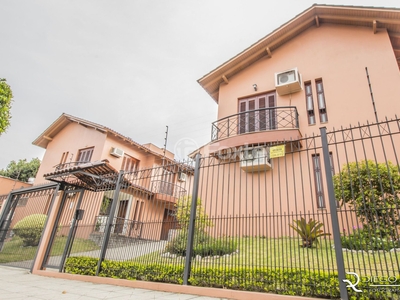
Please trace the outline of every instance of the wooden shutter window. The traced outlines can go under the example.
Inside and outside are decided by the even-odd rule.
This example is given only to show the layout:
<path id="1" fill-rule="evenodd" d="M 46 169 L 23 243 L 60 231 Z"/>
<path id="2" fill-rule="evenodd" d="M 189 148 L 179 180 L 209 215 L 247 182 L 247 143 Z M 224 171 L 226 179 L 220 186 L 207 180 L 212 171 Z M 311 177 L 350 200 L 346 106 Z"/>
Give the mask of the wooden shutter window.
<path id="1" fill-rule="evenodd" d="M 248 110 L 251 112 L 249 112 L 248 129 L 249 132 L 254 132 L 256 128 L 255 120 L 255 116 L 256 112 L 254 110 L 256 109 L 255 100 L 251 100 L 247 103 L 249 104 Z"/>
<path id="2" fill-rule="evenodd" d="M 275 94 L 268 96 L 268 107 L 270 108 L 269 112 L 270 120 L 269 129 L 276 129 L 277 127 L 277 114 L 276 109 L 271 109 L 276 106 L 275 101 Z"/>
<path id="3" fill-rule="evenodd" d="M 133 172 L 137 170 L 138 168 L 139 161 L 136 159 L 127 155 L 124 155 L 122 163 L 121 169 L 127 172 Z"/>
<path id="4" fill-rule="evenodd" d="M 245 101 L 241 101 L 239 105 L 239 112 L 241 113 L 239 117 L 239 133 L 241 134 L 246 132 L 246 114 L 244 113 L 246 110 L 246 103 Z"/>
<path id="5" fill-rule="evenodd" d="M 265 109 L 263 108 L 266 108 L 266 97 L 263 97 L 259 98 L 259 109 L 262 109 L 258 112 L 259 116 L 259 130 L 266 130 L 267 128 L 267 120 L 266 118 L 267 114 Z"/>
<path id="6" fill-rule="evenodd" d="M 276 123 L 277 118 L 275 109 L 272 109 L 276 106 L 275 101 L 275 92 L 246 99 L 239 100 L 239 119 L 238 132 L 241 134 L 245 133 L 271 129 L 276 129 L 277 126 Z"/>
<path id="7" fill-rule="evenodd" d="M 88 148 L 79 150 L 78 157 L 77 161 L 80 162 L 90 162 L 91 160 L 94 149 L 94 147 L 90 147 L 92 148 Z"/>

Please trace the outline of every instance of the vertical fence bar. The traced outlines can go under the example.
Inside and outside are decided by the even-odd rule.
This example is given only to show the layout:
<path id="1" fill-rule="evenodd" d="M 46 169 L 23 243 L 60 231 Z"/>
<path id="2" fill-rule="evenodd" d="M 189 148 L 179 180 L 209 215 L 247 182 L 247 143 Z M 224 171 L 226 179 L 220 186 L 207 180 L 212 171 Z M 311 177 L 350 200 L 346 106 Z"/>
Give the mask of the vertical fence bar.
<path id="1" fill-rule="evenodd" d="M 16 207 L 21 195 L 15 195 L 11 192 L 8 197 L 5 204 L 6 206 L 4 207 L 3 214 L 1 217 L 0 222 L 0 251 L 2 251 L 8 230 L 12 221 L 12 217 L 14 213 Z"/>
<path id="2" fill-rule="evenodd" d="M 70 227 L 70 231 L 69 231 L 66 243 L 65 248 L 62 255 L 60 264 L 59 268 L 59 272 L 62 272 L 64 269 L 65 261 L 71 249 L 75 231 L 76 233 L 76 228 L 77 216 L 76 211 L 75 211 Z M 82 199 L 84 195 L 85 190 L 83 189 L 81 190 L 75 190 L 80 192 L 80 194 L 76 208 L 76 210 L 80 208 L 80 205 L 82 201 Z"/>
<path id="3" fill-rule="evenodd" d="M 326 129 L 326 127 L 321 127 L 320 129 L 323 155 L 325 170 L 326 182 L 328 190 L 329 205 L 330 207 L 333 233 L 337 267 L 338 271 L 340 294 L 342 300 L 348 300 L 347 288 L 345 283 L 342 279 L 346 279 L 344 264 L 344 260 L 343 256 L 340 232 L 339 223 L 337 211 L 337 204 L 335 196 L 334 189 L 331 167 L 330 166 L 330 159 Z"/>
<path id="4" fill-rule="evenodd" d="M 183 279 L 183 285 L 188 285 L 188 280 L 190 276 L 191 264 L 191 260 L 193 248 L 193 241 L 194 237 L 195 223 L 197 204 L 198 191 L 199 187 L 200 167 L 200 154 L 198 153 L 195 159 L 195 167 L 194 176 L 193 189 L 191 206 L 191 210 L 189 223 L 188 234 L 185 265 Z"/>
<path id="5" fill-rule="evenodd" d="M 101 264 L 103 261 L 105 257 L 108 244 L 111 232 L 111 228 L 113 221 L 116 209 L 118 202 L 119 195 L 121 184 L 121 179 L 125 171 L 121 170 L 118 176 L 118 177 L 115 189 L 113 200 L 110 211 L 105 228 L 104 232 L 104 236 L 103 240 L 99 259 L 97 267 L 96 274 L 94 275 L 98 276 L 101 269 Z"/>

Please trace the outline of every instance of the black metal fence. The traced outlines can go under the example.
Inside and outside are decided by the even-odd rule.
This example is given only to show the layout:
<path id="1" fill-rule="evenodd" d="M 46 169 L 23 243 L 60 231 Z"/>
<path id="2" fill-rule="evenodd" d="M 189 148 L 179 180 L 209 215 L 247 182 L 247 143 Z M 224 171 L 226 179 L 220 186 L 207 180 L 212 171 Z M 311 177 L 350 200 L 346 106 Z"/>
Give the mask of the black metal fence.
<path id="1" fill-rule="evenodd" d="M 400 166 L 397 153 L 400 142 L 400 118 L 377 123 L 337 129 L 327 132 L 323 127 L 318 135 L 278 144 L 258 144 L 231 150 L 229 156 L 214 153 L 206 157 L 197 156 L 196 161 L 171 164 L 129 173 L 121 172 L 115 190 L 85 193 L 80 200 L 72 189 L 73 197 L 65 196 L 62 213 L 54 230 L 53 245 L 57 237 L 66 239 L 60 250 L 49 250 L 45 266 L 58 267 L 66 272 L 183 284 L 326 298 L 398 299 L 400 249 L 399 224 Z M 83 217 L 77 214 L 75 209 L 84 210 Z"/>
<path id="2" fill-rule="evenodd" d="M 0 217 L 0 264 L 30 269 L 32 268 L 36 256 L 37 250 L 46 222 L 52 199 L 59 193 L 56 184 L 49 184 L 12 191 L 3 202 L 4 209 Z"/>

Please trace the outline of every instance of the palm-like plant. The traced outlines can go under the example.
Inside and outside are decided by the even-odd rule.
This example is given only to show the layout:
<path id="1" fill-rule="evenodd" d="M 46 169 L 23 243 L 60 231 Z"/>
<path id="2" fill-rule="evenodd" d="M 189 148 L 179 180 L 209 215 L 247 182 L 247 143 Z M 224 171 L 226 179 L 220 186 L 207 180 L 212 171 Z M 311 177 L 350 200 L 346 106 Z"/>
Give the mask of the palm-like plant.
<path id="1" fill-rule="evenodd" d="M 295 224 L 290 224 L 288 225 L 292 228 L 299 234 L 303 241 L 302 247 L 306 248 L 310 248 L 314 245 L 312 244 L 318 245 L 319 243 L 318 238 L 323 236 L 327 236 L 331 234 L 329 233 L 324 233 L 322 229 L 320 229 L 324 226 L 321 222 L 311 219 L 307 222 L 303 217 L 299 220 L 294 220 L 293 223 Z"/>

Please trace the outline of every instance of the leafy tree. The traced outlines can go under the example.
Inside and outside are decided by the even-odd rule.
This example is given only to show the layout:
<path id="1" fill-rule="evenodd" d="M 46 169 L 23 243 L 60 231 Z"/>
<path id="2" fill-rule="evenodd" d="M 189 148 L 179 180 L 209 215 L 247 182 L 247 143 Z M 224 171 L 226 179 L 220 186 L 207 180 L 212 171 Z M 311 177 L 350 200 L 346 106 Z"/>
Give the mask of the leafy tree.
<path id="1" fill-rule="evenodd" d="M 192 196 L 185 196 L 178 199 L 175 207 L 176 211 L 175 216 L 179 224 L 182 229 L 186 230 L 189 224 L 191 207 L 192 203 Z M 205 212 L 200 198 L 197 199 L 196 218 L 196 230 L 200 231 L 204 231 L 208 227 L 213 225 L 211 221 Z"/>
<path id="2" fill-rule="evenodd" d="M 0 170 L 0 175 L 7 177 L 8 177 L 22 181 L 27 182 L 29 178 L 34 177 L 35 177 L 39 168 L 40 164 L 40 160 L 37 158 L 33 158 L 29 163 L 26 159 L 20 160 L 16 163 L 14 160 L 9 163 L 6 169 L 4 169 Z"/>
<path id="3" fill-rule="evenodd" d="M 10 112 L 12 99 L 13 98 L 12 91 L 9 85 L 7 84 L 5 79 L 0 78 L 0 135 L 6 131 L 10 124 L 11 114 Z"/>
<path id="4" fill-rule="evenodd" d="M 192 203 L 192 196 L 185 196 L 180 198 L 179 198 L 175 206 L 175 216 L 178 222 L 181 229 L 178 235 L 171 241 L 167 244 L 165 250 L 168 252 L 180 255 L 186 255 L 186 248 L 188 236 L 188 228 L 190 219 L 190 215 Z M 196 216 L 196 220 L 194 233 L 193 250 L 193 255 L 205 252 L 198 250 L 199 245 L 204 245 L 212 243 L 213 239 L 206 233 L 206 228 L 213 225 L 207 214 L 205 212 L 200 198 L 197 199 Z"/>
<path id="5" fill-rule="evenodd" d="M 390 162 L 386 163 L 376 163 L 370 160 L 346 164 L 342 167 L 342 171 L 334 176 L 335 195 L 338 200 L 351 205 L 359 219 L 363 224 L 363 228 L 368 231 L 371 235 L 377 235 L 383 238 L 388 237 L 394 240 L 397 240 L 397 228 L 400 224 L 399 213 L 398 209 L 400 205 L 399 197 L 400 193 L 400 174 L 397 166 Z"/>

